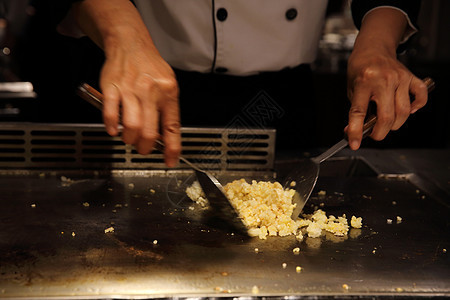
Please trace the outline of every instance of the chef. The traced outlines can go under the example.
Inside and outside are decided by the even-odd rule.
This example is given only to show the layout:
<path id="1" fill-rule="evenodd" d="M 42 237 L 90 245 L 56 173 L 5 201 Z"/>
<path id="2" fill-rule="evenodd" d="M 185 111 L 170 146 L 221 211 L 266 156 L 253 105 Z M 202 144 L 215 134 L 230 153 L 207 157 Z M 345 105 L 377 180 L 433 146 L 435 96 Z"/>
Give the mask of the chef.
<path id="1" fill-rule="evenodd" d="M 180 126 L 180 106 L 183 122 L 191 116 L 191 121 L 206 119 L 223 123 L 210 125 L 230 125 L 269 126 L 278 123 L 285 124 L 278 132 L 286 141 L 299 141 L 302 130 L 308 131 L 309 117 L 312 113 L 311 70 L 309 66 L 314 60 L 327 6 L 326 0 L 146 0 L 135 0 L 134 4 L 127 0 L 82 0 L 73 2 L 70 12 L 59 26 L 60 33 L 73 36 L 87 35 L 104 50 L 105 58 L 99 81 L 100 88 L 105 98 L 103 117 L 107 132 L 113 136 L 118 134 L 119 110 L 122 115 L 122 138 L 125 143 L 134 145 L 139 153 L 146 154 L 152 150 L 155 139 L 161 136 L 166 145 L 165 160 L 168 166 L 176 166 L 181 149 Z M 417 30 L 415 25 L 420 3 L 415 0 L 393 1 L 374 1 L 354 0 L 351 5 L 355 23 L 360 30 L 348 63 L 348 95 L 351 102 L 347 132 L 351 149 L 358 150 L 362 137 L 362 128 L 370 100 L 376 103 L 378 120 L 370 137 L 380 141 L 392 130 L 398 130 L 410 115 L 427 103 L 427 87 L 395 58 L 398 48 Z M 206 111 L 207 115 L 194 115 L 196 111 Z M 410 102 L 410 95 L 414 95 L 414 101 Z"/>

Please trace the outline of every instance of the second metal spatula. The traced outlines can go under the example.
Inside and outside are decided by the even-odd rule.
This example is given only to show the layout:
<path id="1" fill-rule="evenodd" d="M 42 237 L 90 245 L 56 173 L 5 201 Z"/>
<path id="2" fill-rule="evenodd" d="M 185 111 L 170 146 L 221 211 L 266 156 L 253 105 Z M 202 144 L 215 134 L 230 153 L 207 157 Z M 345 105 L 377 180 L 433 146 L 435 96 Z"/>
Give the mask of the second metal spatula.
<path id="1" fill-rule="evenodd" d="M 208 172 L 201 169 L 180 155 L 180 160 L 181 160 L 194 170 L 198 181 L 210 203 L 211 209 L 208 215 L 208 222 L 215 226 L 230 232 L 246 237 L 248 236 L 247 230 L 241 219 L 229 201 L 221 184 L 213 175 Z M 101 110 L 103 109 L 103 95 L 98 91 L 89 85 L 85 83 L 78 87 L 78 95 L 85 100 L 97 108 Z M 164 143 L 160 140 L 155 141 L 155 149 L 164 152 Z"/>
<path id="2" fill-rule="evenodd" d="M 296 206 L 291 216 L 294 220 L 298 218 L 310 196 L 314 188 L 318 178 L 320 169 L 320 163 L 337 153 L 348 145 L 348 140 L 344 138 L 326 151 L 316 157 L 299 162 L 293 166 L 292 170 L 285 179 L 285 187 L 290 187 L 291 182 L 295 182 L 295 188 L 296 192 L 293 198 L 293 202 Z M 372 116 L 365 122 L 363 129 L 363 138 L 370 134 L 377 120 L 376 116 Z M 426 78 L 422 81 L 426 84 L 429 93 L 434 88 L 435 84 L 431 78 Z"/>

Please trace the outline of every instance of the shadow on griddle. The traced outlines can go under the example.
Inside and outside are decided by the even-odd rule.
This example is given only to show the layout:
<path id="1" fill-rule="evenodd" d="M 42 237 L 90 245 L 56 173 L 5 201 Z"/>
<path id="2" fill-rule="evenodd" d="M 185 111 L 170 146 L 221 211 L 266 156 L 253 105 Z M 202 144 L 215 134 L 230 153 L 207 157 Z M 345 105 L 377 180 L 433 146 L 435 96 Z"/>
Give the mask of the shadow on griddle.
<path id="1" fill-rule="evenodd" d="M 145 177 L 107 177 L 100 183 L 85 190 L 82 196 L 83 201 L 90 204 L 82 213 L 86 222 L 94 222 L 106 229 L 112 226 L 113 232 L 104 233 L 100 230 L 101 238 L 107 238 L 116 247 L 135 257 L 138 261 L 159 261 L 167 257 L 173 257 L 183 248 L 188 246 L 205 249 L 210 248 L 225 248 L 231 245 L 241 245 L 248 241 L 249 237 L 236 234 L 232 232 L 218 220 L 209 218 L 208 210 L 203 209 L 186 197 L 185 186 L 192 183 L 193 178 L 187 180 L 185 184 L 180 184 L 181 178 L 174 180 L 167 178 L 154 178 L 150 179 Z M 230 259 L 226 255 L 216 259 Z"/>

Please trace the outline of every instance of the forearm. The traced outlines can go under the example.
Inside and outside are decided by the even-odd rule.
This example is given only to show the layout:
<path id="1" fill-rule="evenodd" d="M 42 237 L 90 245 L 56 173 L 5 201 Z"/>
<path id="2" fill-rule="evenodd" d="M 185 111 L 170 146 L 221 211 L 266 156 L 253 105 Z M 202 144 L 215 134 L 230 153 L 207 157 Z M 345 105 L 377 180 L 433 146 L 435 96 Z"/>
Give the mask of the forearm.
<path id="1" fill-rule="evenodd" d="M 368 13 L 363 20 L 359 33 L 354 46 L 354 51 L 366 50 L 371 49 L 378 52 L 380 51 L 384 54 L 388 54 L 392 57 L 396 57 L 396 50 L 401 40 L 408 25 L 407 20 L 404 14 L 398 10 L 390 8 L 381 7 L 373 10 Z"/>
<path id="2" fill-rule="evenodd" d="M 149 50 L 157 51 L 153 43 L 146 27 L 134 5 L 128 0 L 85 0 L 75 3 L 73 8 L 75 13 L 76 20 L 81 30 L 87 35 L 101 48 L 105 51 L 106 55 L 121 45 L 128 45 L 132 47 L 142 46 Z"/>

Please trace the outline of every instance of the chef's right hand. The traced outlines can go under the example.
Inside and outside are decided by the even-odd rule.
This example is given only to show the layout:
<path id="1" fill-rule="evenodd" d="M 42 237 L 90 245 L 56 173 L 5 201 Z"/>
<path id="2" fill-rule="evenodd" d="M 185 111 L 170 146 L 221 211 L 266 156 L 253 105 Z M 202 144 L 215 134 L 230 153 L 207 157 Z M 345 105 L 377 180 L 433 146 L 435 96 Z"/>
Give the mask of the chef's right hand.
<path id="1" fill-rule="evenodd" d="M 118 134 L 119 113 L 122 117 L 121 121 L 123 126 L 122 139 L 127 144 L 133 144 L 140 154 L 147 154 L 152 151 L 155 140 L 161 137 L 165 145 L 165 162 L 170 168 L 178 163 L 178 157 L 181 151 L 181 140 L 177 82 L 173 70 L 163 59 L 156 48 L 146 27 L 134 5 L 129 0 L 85 0 L 76 2 L 72 6 L 79 26 L 96 44 L 104 50 L 106 59 L 100 77 L 100 87 L 104 97 L 103 117 L 107 132 L 114 136 Z"/>
<path id="2" fill-rule="evenodd" d="M 103 117 L 107 132 L 113 136 L 118 134 L 119 113 L 121 110 L 123 128 L 122 137 L 125 144 L 133 144 L 140 154 L 147 154 L 152 151 L 156 139 L 160 138 L 159 126 L 161 126 L 162 138 L 165 144 L 165 160 L 167 165 L 171 167 L 177 164 L 181 148 L 180 127 L 178 97 L 178 87 L 172 68 L 158 55 L 152 54 L 147 51 L 134 51 L 129 46 L 125 49 L 116 49 L 115 53 L 107 57 L 101 73 L 100 86 L 104 96 L 104 102 Z"/>

